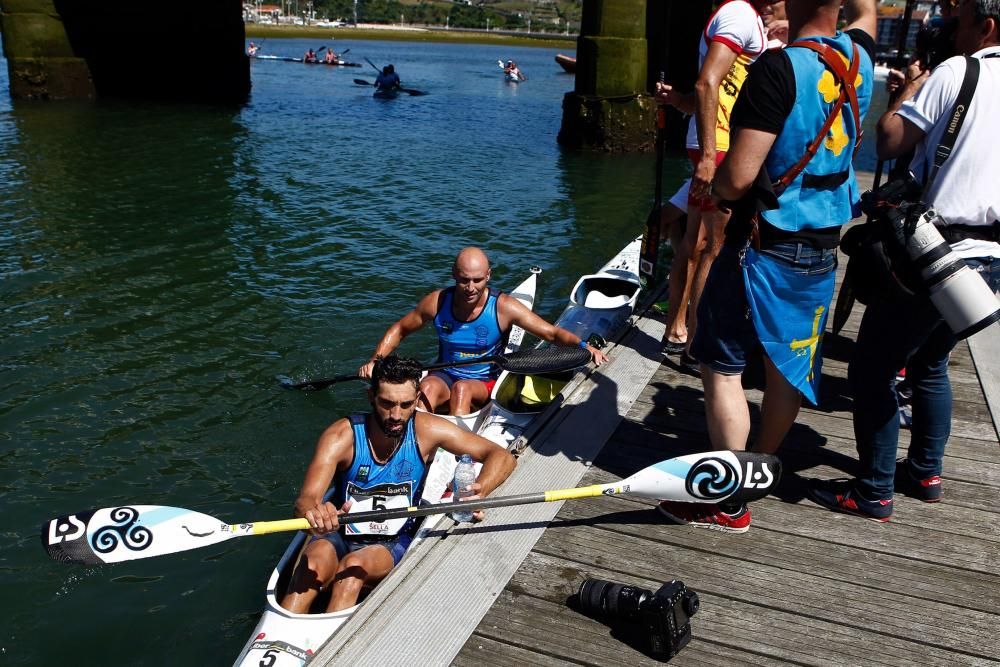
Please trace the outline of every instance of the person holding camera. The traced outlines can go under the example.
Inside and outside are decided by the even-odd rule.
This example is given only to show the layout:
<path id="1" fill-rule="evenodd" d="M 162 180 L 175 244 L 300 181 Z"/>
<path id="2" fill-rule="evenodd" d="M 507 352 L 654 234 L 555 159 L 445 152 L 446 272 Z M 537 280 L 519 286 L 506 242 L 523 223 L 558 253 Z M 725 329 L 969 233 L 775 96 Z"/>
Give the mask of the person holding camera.
<path id="1" fill-rule="evenodd" d="M 860 195 L 851 163 L 861 131 L 861 121 L 868 109 L 873 85 L 876 14 L 876 0 L 846 0 L 845 10 L 848 24 L 843 32 L 837 30 L 840 0 L 787 0 L 785 9 L 789 23 L 789 44 L 785 49 L 766 53 L 753 65 L 732 113 L 734 133 L 729 152 L 714 181 L 714 196 L 733 210 L 724 245 L 709 275 L 699 307 L 692 353 L 701 363 L 709 435 L 715 449 L 745 450 L 750 430 L 750 416 L 741 381 L 748 357 L 762 346 L 767 377 L 755 450 L 775 453 L 796 418 L 804 395 L 815 404 L 820 373 L 820 342 L 833 292 L 840 227 L 857 215 Z M 751 522 L 747 506 L 705 505 L 665 502 L 658 509 L 672 521 L 729 532 L 746 532 Z"/>
<path id="2" fill-rule="evenodd" d="M 1000 155 L 995 146 L 996 109 L 1000 108 L 1000 0 L 962 0 L 958 7 L 955 46 L 958 54 L 928 73 L 911 66 L 900 95 L 878 122 L 877 147 L 879 158 L 895 158 L 916 148 L 909 172 L 924 185 L 924 201 L 931 205 L 939 215 L 935 227 L 954 252 L 982 277 L 995 293 L 1000 288 L 1000 199 L 995 187 L 1000 175 Z M 831 483 L 814 482 L 809 495 L 814 501 L 832 509 L 884 523 L 892 516 L 894 490 L 927 502 L 938 502 L 942 495 L 941 473 L 944 450 L 950 433 L 952 395 L 948 372 L 949 355 L 959 339 L 927 295 L 915 294 L 912 298 L 872 300 L 864 315 L 848 374 L 854 401 L 854 428 L 861 472 L 856 479 Z M 906 458 L 896 461 L 899 430 L 894 374 L 905 365 L 912 390 L 911 441 Z M 970 104 L 956 103 L 966 82 L 966 70 L 979 64 Z M 955 133 L 953 150 L 943 163 L 935 160 L 944 135 Z"/>

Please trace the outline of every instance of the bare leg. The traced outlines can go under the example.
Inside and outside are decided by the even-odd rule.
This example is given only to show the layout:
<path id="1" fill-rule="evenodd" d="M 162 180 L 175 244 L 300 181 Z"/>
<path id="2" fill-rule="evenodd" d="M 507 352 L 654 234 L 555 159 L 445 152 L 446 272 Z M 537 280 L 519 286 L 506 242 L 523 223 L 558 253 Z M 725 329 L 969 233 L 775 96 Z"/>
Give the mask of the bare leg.
<path id="1" fill-rule="evenodd" d="M 801 404 L 801 393 L 791 385 L 765 353 L 764 359 L 766 378 L 766 386 L 761 405 L 761 420 L 760 431 L 753 450 L 765 453 L 773 453 L 778 450 L 798 415 Z"/>
<path id="2" fill-rule="evenodd" d="M 281 606 L 291 612 L 304 614 L 309 612 L 310 607 L 322 588 L 336 577 L 338 566 L 338 560 L 335 549 L 331 543 L 325 540 L 319 540 L 309 544 L 293 574 L 286 594 L 280 602 Z"/>
<path id="3" fill-rule="evenodd" d="M 730 215 L 719 210 L 702 211 L 702 219 L 706 237 L 705 250 L 700 255 L 697 261 L 697 267 L 690 288 L 688 319 L 688 353 L 690 353 L 690 345 L 696 333 L 697 323 L 697 307 L 712 265 L 723 245 L 725 227 Z"/>
<path id="4" fill-rule="evenodd" d="M 331 593 L 331 600 L 327 611 L 332 612 L 350 608 L 356 604 L 362 588 L 365 584 L 374 585 L 386 577 L 394 566 L 391 553 L 386 547 L 379 545 L 372 545 L 346 555 L 339 566 Z"/>
<path id="5" fill-rule="evenodd" d="M 741 383 L 741 375 L 724 375 L 716 372 L 706 365 L 701 364 L 701 372 L 705 395 L 706 415 L 710 439 L 714 448 L 720 450 L 745 451 L 750 429 L 749 409 Z"/>
<path id="6" fill-rule="evenodd" d="M 419 407 L 429 412 L 434 413 L 440 407 L 448 404 L 451 392 L 443 379 L 432 375 L 428 375 L 420 382 L 420 392 Z"/>
<path id="7" fill-rule="evenodd" d="M 458 380 L 452 387 L 450 401 L 450 415 L 466 415 L 485 404 L 489 399 L 489 393 L 486 388 L 486 384 L 480 380 Z"/>
<path id="8" fill-rule="evenodd" d="M 684 236 L 678 245 L 669 277 L 669 307 L 664 340 L 682 342 L 689 339 L 687 307 L 691 275 L 698 262 L 701 253 L 702 239 L 700 210 L 696 207 L 689 207 L 687 227 Z"/>

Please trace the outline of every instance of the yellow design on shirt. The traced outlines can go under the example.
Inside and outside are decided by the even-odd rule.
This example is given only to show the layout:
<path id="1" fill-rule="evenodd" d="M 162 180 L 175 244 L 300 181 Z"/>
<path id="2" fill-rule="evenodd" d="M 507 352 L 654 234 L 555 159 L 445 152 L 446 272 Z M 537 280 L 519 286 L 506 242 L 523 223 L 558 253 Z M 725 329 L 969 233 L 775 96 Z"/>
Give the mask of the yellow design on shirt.
<path id="1" fill-rule="evenodd" d="M 846 146 L 851 143 L 846 131 L 843 118 L 843 106 L 831 126 L 830 133 L 822 144 L 837 156 L 841 154 Z M 834 102 L 840 97 L 841 89 L 836 82 L 832 73 L 825 68 L 817 85 L 818 90 L 823 96 L 824 101 L 829 104 Z M 861 87 L 863 79 L 859 71 L 855 81 L 855 87 Z M 849 67 L 849 60 L 837 50 L 837 56 Z"/>
<path id="2" fill-rule="evenodd" d="M 730 69 L 720 82 L 716 134 L 716 150 L 720 152 L 728 151 L 730 143 L 730 121 L 731 113 L 739 93 L 747 77 L 748 70 L 751 60 L 749 56 L 741 54 L 736 59 Z"/>

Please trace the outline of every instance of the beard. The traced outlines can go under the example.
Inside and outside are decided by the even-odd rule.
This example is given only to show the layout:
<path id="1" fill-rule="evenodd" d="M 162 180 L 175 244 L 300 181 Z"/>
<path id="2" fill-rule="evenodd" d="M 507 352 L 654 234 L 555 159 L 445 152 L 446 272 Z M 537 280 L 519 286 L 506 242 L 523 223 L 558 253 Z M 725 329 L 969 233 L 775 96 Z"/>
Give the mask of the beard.
<path id="1" fill-rule="evenodd" d="M 406 422 L 389 419 L 383 420 L 377 412 L 373 412 L 373 417 L 377 425 L 387 437 L 398 439 L 402 437 L 404 433 Z"/>

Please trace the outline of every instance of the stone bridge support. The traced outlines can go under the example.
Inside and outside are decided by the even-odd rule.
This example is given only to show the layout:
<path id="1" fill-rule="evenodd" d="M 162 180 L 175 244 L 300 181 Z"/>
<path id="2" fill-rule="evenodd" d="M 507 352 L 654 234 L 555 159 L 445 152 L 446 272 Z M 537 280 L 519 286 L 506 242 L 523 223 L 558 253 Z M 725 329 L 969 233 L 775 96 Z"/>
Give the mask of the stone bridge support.
<path id="1" fill-rule="evenodd" d="M 138 98 L 219 103 L 239 103 L 245 100 L 250 90 L 249 61 L 245 54 L 241 0 L 215 0 L 184 5 L 147 2 L 143 0 L 0 0 L 0 28 L 9 71 L 11 94 L 14 98 L 50 99 L 108 97 Z"/>
<path id="2" fill-rule="evenodd" d="M 564 96 L 562 125 L 558 138 L 560 145 L 616 152 L 650 150 L 655 134 L 655 105 L 649 93 L 662 72 L 666 81 L 684 90 L 692 90 L 696 76 L 698 39 L 711 10 L 712 0 L 584 0 L 581 32 L 577 45 L 576 89 Z M 680 113 L 672 113 L 668 118 L 668 134 L 672 139 L 671 144 L 677 147 L 686 125 Z"/>

